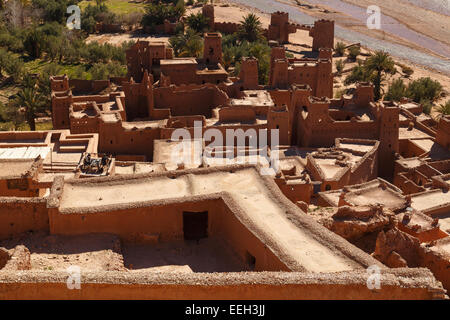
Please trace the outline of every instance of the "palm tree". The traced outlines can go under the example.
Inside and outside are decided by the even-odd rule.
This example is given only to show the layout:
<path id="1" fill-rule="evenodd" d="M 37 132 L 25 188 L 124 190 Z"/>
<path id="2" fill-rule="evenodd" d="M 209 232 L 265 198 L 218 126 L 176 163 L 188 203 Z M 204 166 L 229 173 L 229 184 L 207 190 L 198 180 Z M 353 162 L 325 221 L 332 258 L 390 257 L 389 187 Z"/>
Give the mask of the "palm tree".
<path id="1" fill-rule="evenodd" d="M 190 28 L 199 33 L 203 32 L 209 28 L 209 18 L 205 17 L 200 11 L 199 13 L 190 15 L 186 18 L 186 22 L 189 27 Z"/>
<path id="2" fill-rule="evenodd" d="M 37 118 L 37 114 L 44 111 L 46 106 L 45 99 L 40 92 L 39 93 L 35 86 L 30 87 L 26 87 L 17 93 L 17 97 L 13 100 L 12 104 L 16 109 L 17 113 L 22 113 L 25 119 L 29 126 L 31 131 L 36 131 L 35 119 Z"/>
<path id="3" fill-rule="evenodd" d="M 438 114 L 437 118 L 439 119 L 445 116 L 450 115 L 450 100 L 448 100 L 445 104 L 441 104 L 437 109 Z"/>
<path id="4" fill-rule="evenodd" d="M 253 42 L 259 40 L 262 36 L 262 24 L 258 17 L 254 14 L 252 13 L 250 14 L 249 14 L 242 20 L 238 30 L 238 34 L 240 39 L 242 40 L 246 40 L 250 42 Z"/>
<path id="5" fill-rule="evenodd" d="M 198 35 L 193 29 L 188 29 L 186 33 L 181 33 L 176 36 L 170 38 L 169 41 L 170 44 L 173 48 L 176 56 L 181 57 L 201 57 L 203 50 L 203 41 L 200 35 Z"/>
<path id="6" fill-rule="evenodd" d="M 375 100 L 379 100 L 381 96 L 381 89 L 382 83 L 384 79 L 384 73 L 388 73 L 395 74 L 396 71 L 394 62 L 388 53 L 381 51 L 377 51 L 369 57 L 365 62 L 364 67 L 372 76 L 371 78 L 375 88 L 374 89 Z"/>

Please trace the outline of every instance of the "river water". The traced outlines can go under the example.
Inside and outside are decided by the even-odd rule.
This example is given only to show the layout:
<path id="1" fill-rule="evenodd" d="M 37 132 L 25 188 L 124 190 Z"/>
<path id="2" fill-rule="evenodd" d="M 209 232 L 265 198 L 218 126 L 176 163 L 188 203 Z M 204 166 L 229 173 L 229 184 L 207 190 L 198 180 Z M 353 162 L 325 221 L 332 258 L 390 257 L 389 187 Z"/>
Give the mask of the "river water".
<path id="1" fill-rule="evenodd" d="M 412 4 L 419 7 L 442 14 L 450 16 L 450 1 L 448 0 L 402 0 L 404 1 Z"/>
<path id="2" fill-rule="evenodd" d="M 336 24 L 335 33 L 337 37 L 353 43 L 359 42 L 362 46 L 367 47 L 373 50 L 383 50 L 394 56 L 408 60 L 414 63 L 430 67 L 450 75 L 450 56 L 449 47 L 433 39 L 419 34 L 403 25 L 395 19 L 383 15 L 381 19 L 385 24 L 383 28 L 390 26 L 390 33 L 404 38 L 421 46 L 438 51 L 447 58 L 442 58 L 421 52 L 403 45 L 393 43 L 386 40 L 377 39 L 355 31 L 346 29 Z M 313 24 L 316 19 L 300 11 L 293 5 L 278 2 L 274 0 L 230 0 L 234 2 L 256 8 L 264 12 L 269 13 L 280 11 L 288 12 L 291 20 L 301 24 Z M 367 16 L 364 9 L 353 5 L 349 5 L 339 0 L 330 1 L 318 0 L 309 0 L 310 3 L 325 4 L 331 7 L 340 5 L 341 10 L 336 7 L 335 11 L 340 11 L 352 15 L 357 19 L 365 22 Z M 387 24 L 390 20 L 391 24 Z"/>

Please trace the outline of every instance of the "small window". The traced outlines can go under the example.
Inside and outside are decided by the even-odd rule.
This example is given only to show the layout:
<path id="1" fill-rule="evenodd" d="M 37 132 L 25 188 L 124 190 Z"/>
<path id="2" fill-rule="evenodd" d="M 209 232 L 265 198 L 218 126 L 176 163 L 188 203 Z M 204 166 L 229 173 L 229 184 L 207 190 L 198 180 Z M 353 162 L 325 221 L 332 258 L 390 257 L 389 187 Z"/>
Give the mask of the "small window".
<path id="1" fill-rule="evenodd" d="M 331 187 L 328 183 L 325 188 L 326 191 L 330 191 L 331 189 Z"/>

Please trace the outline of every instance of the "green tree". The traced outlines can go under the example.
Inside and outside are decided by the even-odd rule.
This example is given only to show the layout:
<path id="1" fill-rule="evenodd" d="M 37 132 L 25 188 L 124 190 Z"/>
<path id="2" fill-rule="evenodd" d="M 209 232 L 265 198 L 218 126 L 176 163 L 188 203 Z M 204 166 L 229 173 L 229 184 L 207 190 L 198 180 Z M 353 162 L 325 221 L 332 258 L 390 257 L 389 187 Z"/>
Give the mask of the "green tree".
<path id="1" fill-rule="evenodd" d="M 381 51 L 377 51 L 369 57 L 366 61 L 364 65 L 365 70 L 371 75 L 371 78 L 374 85 L 374 97 L 377 102 L 381 97 L 381 89 L 386 73 L 395 74 L 396 71 L 394 62 L 388 53 Z"/>
<path id="2" fill-rule="evenodd" d="M 31 131 L 35 131 L 36 129 L 35 119 L 37 118 L 38 113 L 45 111 L 45 99 L 35 86 L 31 87 L 26 87 L 19 91 L 14 99 L 11 104 L 11 107 L 15 108 L 17 113 L 22 115 L 29 126 Z"/>
<path id="3" fill-rule="evenodd" d="M 209 20 L 208 18 L 204 16 L 200 11 L 199 13 L 190 15 L 186 18 L 186 22 L 189 28 L 199 33 L 201 33 L 205 31 L 209 28 L 209 23 L 208 25 Z"/>
<path id="4" fill-rule="evenodd" d="M 175 22 L 179 21 L 181 17 L 185 14 L 185 10 L 184 3 L 178 2 L 177 5 L 161 3 L 152 3 L 146 6 L 146 12 L 142 19 L 141 24 L 145 27 L 150 27 L 152 28 L 158 25 L 163 24 L 166 19 L 172 22 Z"/>
<path id="5" fill-rule="evenodd" d="M 406 91 L 407 96 L 414 100 L 415 102 L 419 102 L 425 100 L 433 101 L 437 99 L 442 90 L 442 86 L 439 82 L 432 79 L 428 77 L 423 77 L 418 79 L 411 82 L 408 87 Z"/>
<path id="6" fill-rule="evenodd" d="M 23 61 L 6 50 L 2 48 L 0 48 L 0 76 L 3 75 L 3 71 L 5 71 L 8 75 L 12 77 L 15 82 L 18 82 L 21 78 L 24 73 L 24 65 Z"/>
<path id="7" fill-rule="evenodd" d="M 254 42 L 262 38 L 262 24 L 260 20 L 255 14 L 251 13 L 244 17 L 244 18 L 241 22 L 238 31 L 238 35 L 241 40 L 246 40 L 250 42 Z"/>
<path id="8" fill-rule="evenodd" d="M 185 33 L 181 33 L 177 35 L 170 38 L 169 41 L 170 44 L 174 50 L 175 55 L 179 57 L 201 57 L 203 50 L 203 40 L 201 36 L 196 33 L 193 29 L 188 29 Z"/>

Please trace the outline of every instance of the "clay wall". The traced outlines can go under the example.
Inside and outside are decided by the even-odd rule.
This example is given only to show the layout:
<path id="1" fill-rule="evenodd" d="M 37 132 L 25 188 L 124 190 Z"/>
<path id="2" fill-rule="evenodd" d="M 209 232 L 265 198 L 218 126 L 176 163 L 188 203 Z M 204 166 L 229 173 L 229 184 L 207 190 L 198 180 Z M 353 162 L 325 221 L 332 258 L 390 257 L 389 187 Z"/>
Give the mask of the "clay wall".
<path id="1" fill-rule="evenodd" d="M 399 153 L 402 157 L 407 158 L 417 157 L 422 155 L 426 152 L 422 149 L 416 144 L 411 141 L 413 140 L 405 139 L 401 139 L 403 140 L 399 140 Z"/>
<path id="2" fill-rule="evenodd" d="M 446 174 L 450 173 L 450 158 L 449 160 L 437 161 L 428 163 L 429 165 L 440 172 L 444 174 Z"/>
<path id="3" fill-rule="evenodd" d="M 119 33 L 123 32 L 122 25 L 123 24 L 108 24 L 101 22 L 97 23 L 96 22 L 95 30 L 96 32 L 101 33 Z"/>
<path id="4" fill-rule="evenodd" d="M 367 288 L 367 273 L 358 272 L 325 274 L 301 273 L 246 273 L 245 279 L 237 273 L 219 274 L 201 275 L 195 274 L 185 274 L 180 281 L 179 275 L 164 274 L 160 275 L 149 275 L 143 272 L 133 271 L 135 276 L 129 279 L 124 276 L 122 272 L 109 272 L 108 279 L 103 279 L 100 273 L 83 273 L 82 290 L 67 290 L 67 273 L 54 273 L 53 277 L 49 279 L 48 272 L 31 275 L 26 272 L 21 273 L 21 281 L 15 276 L 2 275 L 3 280 L 0 289 L 0 299 L 78 299 L 167 299 L 182 300 L 186 299 L 207 300 L 211 299 L 232 300 L 240 299 L 249 300 L 255 299 L 262 300 L 317 300 L 321 299 L 334 300 L 348 299 L 353 300 L 388 300 L 397 299 L 406 300 L 441 299 L 445 296 L 442 289 L 433 280 L 431 284 L 429 278 L 433 279 L 431 272 L 425 269 L 396 269 L 382 272 L 383 284 L 379 290 L 371 290 Z"/>
<path id="5" fill-rule="evenodd" d="M 197 64 L 193 64 L 189 63 L 190 64 L 179 64 L 161 65 L 161 73 L 166 76 L 170 77 L 171 82 L 176 85 L 186 84 L 197 83 L 197 79 L 196 75 L 197 69 Z"/>
<path id="6" fill-rule="evenodd" d="M 252 107 L 245 106 L 239 107 L 234 106 L 232 107 L 225 107 L 220 109 L 219 112 L 219 121 L 222 122 L 247 122 L 254 123 L 256 120 L 256 114 Z"/>
<path id="7" fill-rule="evenodd" d="M 208 19 L 208 23 L 210 30 L 213 30 L 214 28 L 215 23 L 214 6 L 213 4 L 204 4 L 202 8 L 202 15 Z"/>
<path id="8" fill-rule="evenodd" d="M 154 93 L 155 104 L 156 108 L 167 108 L 171 110 L 171 116 L 203 115 L 208 118 L 212 117 L 211 110 L 221 105 L 226 105 L 228 102 L 228 98 L 226 94 L 215 86 L 208 85 L 204 86 L 182 86 L 177 88 L 173 87 L 155 88 Z"/>
<path id="9" fill-rule="evenodd" d="M 69 92 L 61 94 L 53 92 L 51 97 L 52 107 L 52 121 L 54 129 L 70 129 L 69 110 L 70 105 L 72 102 L 72 94 L 69 90 Z"/>
<path id="10" fill-rule="evenodd" d="M 211 64 L 215 64 L 222 63 L 222 34 L 218 33 L 209 32 L 204 34 L 204 54 L 203 59 L 207 65 Z"/>
<path id="11" fill-rule="evenodd" d="M 445 148 L 449 149 L 450 151 L 450 116 L 446 116 L 441 118 L 438 124 L 438 127 L 436 135 L 436 142 Z"/>
<path id="12" fill-rule="evenodd" d="M 431 270 L 431 271 L 438 280 L 442 282 L 443 287 L 447 290 L 450 290 L 450 278 L 448 275 L 450 267 L 450 256 L 445 254 L 442 252 L 440 253 L 435 250 L 431 250 L 427 248 L 421 248 L 424 250 L 420 250 L 419 253 L 422 260 L 421 265 Z M 444 241 L 448 243 L 450 241 L 448 237 L 439 241 L 440 242 Z"/>
<path id="13" fill-rule="evenodd" d="M 407 194 L 412 194 L 421 192 L 425 191 L 425 188 L 421 186 L 418 186 L 415 182 L 410 179 L 406 173 L 399 173 L 394 175 L 394 177 L 393 184 L 402 190 L 404 194 L 409 195 Z"/>
<path id="14" fill-rule="evenodd" d="M 10 237 L 15 236 L 28 231 L 49 231 L 49 224 L 46 199 L 40 198 L 20 198 L 0 197 L 0 239 L 6 239 Z"/>
<path id="15" fill-rule="evenodd" d="M 110 85 L 110 81 L 108 80 L 86 80 L 74 79 L 70 79 L 69 81 L 69 85 L 73 94 L 92 94 L 97 93 L 109 87 Z"/>
<path id="16" fill-rule="evenodd" d="M 331 123 L 324 123 L 320 125 L 319 123 L 313 124 L 314 126 L 309 133 L 307 130 L 304 134 L 301 126 L 300 128 L 299 137 L 301 137 L 301 146 L 308 147 L 332 147 L 336 138 L 368 139 L 374 140 L 378 139 L 377 132 L 377 126 L 376 122 L 372 121 L 356 122 L 358 121 L 335 121 Z"/>
<path id="17" fill-rule="evenodd" d="M 0 195 L 7 197 L 38 197 L 40 192 L 38 187 L 34 183 L 31 177 L 21 177 L 23 178 L 11 179 L 0 179 Z"/>
<path id="18" fill-rule="evenodd" d="M 10 131 L 8 132 L 0 132 L 0 146 L 4 142 L 8 142 L 7 145 L 3 145 L 6 147 L 13 146 L 18 146 L 22 145 L 23 147 L 23 142 L 20 140 L 37 140 L 36 143 L 27 143 L 27 145 L 40 146 L 45 146 L 49 143 L 51 138 L 49 132 L 45 131 Z M 17 145 L 12 144 L 11 142 L 19 139 Z"/>
<path id="19" fill-rule="evenodd" d="M 160 139 L 160 128 L 147 128 L 135 130 L 127 130 L 123 128 L 121 122 L 111 123 L 106 123 L 100 122 L 99 129 L 99 136 L 98 149 L 100 153 L 106 153 L 126 155 L 145 155 L 150 162 L 153 157 L 153 141 L 156 139 Z"/>
<path id="20" fill-rule="evenodd" d="M 313 47 L 312 45 L 313 50 L 317 51 L 321 48 L 334 48 L 334 21 L 326 20 L 315 20 L 314 26 L 310 32 L 310 36 L 313 37 Z"/>
<path id="21" fill-rule="evenodd" d="M 313 194 L 313 185 L 309 183 L 295 183 L 297 184 L 288 183 L 289 180 L 280 179 L 275 181 L 280 189 L 287 198 L 293 202 L 302 201 L 306 203 L 310 203 L 312 192 Z"/>
<path id="22" fill-rule="evenodd" d="M 228 242 L 234 252 L 240 257 L 241 261 L 245 263 L 248 251 L 256 260 L 254 271 L 290 271 L 287 266 L 278 259 L 271 250 L 246 227 L 242 223 L 228 207 L 220 197 L 208 200 L 197 200 L 160 204 L 143 204 L 137 207 L 126 209 L 119 209 L 107 208 L 103 212 L 102 208 L 96 208 L 96 212 L 82 213 L 73 212 L 60 214 L 55 208 L 50 210 L 51 234 L 64 234 L 69 235 L 91 233 L 110 233 L 119 235 L 124 240 L 137 241 L 146 235 L 159 235 L 159 241 L 175 241 L 184 239 L 183 226 L 183 212 L 208 212 L 208 236 L 222 239 Z"/>
<path id="23" fill-rule="evenodd" d="M 226 22 L 215 22 L 214 25 L 214 30 L 225 34 L 232 34 L 238 31 L 240 24 L 236 23 Z"/>

